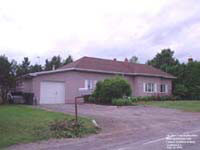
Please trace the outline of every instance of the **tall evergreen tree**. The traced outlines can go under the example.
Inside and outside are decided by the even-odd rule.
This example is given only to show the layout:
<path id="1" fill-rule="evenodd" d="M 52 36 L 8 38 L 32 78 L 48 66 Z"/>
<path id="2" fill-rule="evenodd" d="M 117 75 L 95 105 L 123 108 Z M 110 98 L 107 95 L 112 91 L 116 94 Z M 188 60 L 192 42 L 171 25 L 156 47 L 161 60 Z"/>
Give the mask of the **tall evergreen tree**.
<path id="1" fill-rule="evenodd" d="M 53 56 L 50 61 L 47 59 L 46 58 L 45 65 L 45 70 L 47 70 L 45 71 L 52 70 L 54 66 L 55 68 L 56 69 L 62 66 L 62 61 L 60 56 L 59 55 L 57 56 Z"/>
<path id="2" fill-rule="evenodd" d="M 14 69 L 15 71 L 14 66 L 14 61 L 10 62 L 9 61 L 7 57 L 3 55 L 1 55 L 0 58 L 0 96 L 3 101 L 3 103 L 6 103 L 7 101 L 7 93 L 8 93 L 10 89 L 15 87 L 15 78 Z"/>
<path id="3" fill-rule="evenodd" d="M 73 62 L 73 59 L 71 55 L 70 55 L 63 61 L 63 65 L 65 65 Z"/>
<path id="4" fill-rule="evenodd" d="M 174 57 L 174 51 L 173 51 L 170 49 L 163 49 L 161 52 L 161 53 L 156 54 L 156 55 L 153 59 L 148 61 L 147 64 L 151 65 L 156 68 L 158 68 L 164 71 L 169 73 L 173 73 L 175 71 L 172 71 L 178 67 L 177 65 L 179 65 L 179 61 L 175 58 Z"/>
<path id="5" fill-rule="evenodd" d="M 30 73 L 30 62 L 28 57 L 24 57 L 24 61 L 23 59 L 22 64 L 19 65 L 17 69 L 17 76 L 20 76 Z"/>

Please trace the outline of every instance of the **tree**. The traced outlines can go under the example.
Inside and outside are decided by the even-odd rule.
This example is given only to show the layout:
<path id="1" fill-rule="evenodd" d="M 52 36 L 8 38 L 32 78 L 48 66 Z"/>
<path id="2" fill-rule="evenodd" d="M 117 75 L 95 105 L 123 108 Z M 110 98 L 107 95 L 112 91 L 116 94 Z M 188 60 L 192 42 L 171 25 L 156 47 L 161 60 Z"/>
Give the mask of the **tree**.
<path id="1" fill-rule="evenodd" d="M 24 57 L 24 61 L 23 59 L 22 64 L 17 67 L 17 76 L 20 76 L 30 73 L 30 62 L 28 57 Z"/>
<path id="2" fill-rule="evenodd" d="M 160 54 L 159 52 L 153 59 L 148 61 L 147 64 L 151 65 L 156 68 L 158 68 L 166 72 L 171 73 L 172 73 L 175 68 L 178 67 L 175 65 L 179 65 L 179 61 L 173 57 L 174 53 L 175 52 L 170 49 L 163 49 Z"/>
<path id="3" fill-rule="evenodd" d="M 31 65 L 30 68 L 30 73 L 38 72 L 43 71 L 43 70 L 41 65 L 35 64 L 36 65 Z"/>
<path id="4" fill-rule="evenodd" d="M 151 61 L 150 59 L 147 63 L 166 72 L 170 73 L 176 77 L 175 81 L 174 79 L 173 82 L 173 94 L 177 96 L 179 96 L 184 99 L 200 99 L 200 62 L 196 61 L 186 63 L 179 63 L 179 61 L 175 58 L 173 57 L 174 53 L 174 52 L 169 49 L 163 49 L 160 54 L 159 52 Z"/>
<path id="5" fill-rule="evenodd" d="M 196 61 L 193 62 L 191 62 L 187 63 L 186 67 L 185 68 L 184 74 L 180 80 L 180 81 L 178 82 L 183 83 L 183 84 L 187 90 L 186 89 L 185 95 L 186 93 L 186 98 L 193 99 L 200 99 L 200 62 Z"/>
<path id="6" fill-rule="evenodd" d="M 15 76 L 13 71 L 15 70 L 14 67 L 14 61 L 10 62 L 9 61 L 7 57 L 3 55 L 1 55 L 0 58 L 0 74 L 1 72 L 0 77 L 0 96 L 3 101 L 3 103 L 6 103 L 7 101 L 7 93 L 8 93 L 10 89 L 15 87 Z"/>
<path id="7" fill-rule="evenodd" d="M 54 66 L 55 68 L 56 69 L 62 66 L 62 63 L 61 58 L 58 54 L 58 56 L 53 56 L 50 61 L 47 59 L 46 58 L 45 65 L 45 70 L 47 70 L 45 71 L 52 70 Z"/>
<path id="8" fill-rule="evenodd" d="M 63 65 L 65 65 L 73 62 L 73 59 L 71 55 L 70 55 L 63 61 Z"/>
<path id="9" fill-rule="evenodd" d="M 138 63 L 138 57 L 136 56 L 132 56 L 129 60 L 130 63 Z"/>

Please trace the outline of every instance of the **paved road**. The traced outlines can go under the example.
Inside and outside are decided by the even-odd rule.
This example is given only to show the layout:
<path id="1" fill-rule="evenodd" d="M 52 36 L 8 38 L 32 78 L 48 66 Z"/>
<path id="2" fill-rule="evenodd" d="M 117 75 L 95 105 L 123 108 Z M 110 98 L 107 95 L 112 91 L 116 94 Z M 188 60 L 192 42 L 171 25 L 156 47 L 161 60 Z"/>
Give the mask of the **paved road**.
<path id="1" fill-rule="evenodd" d="M 79 139 L 64 139 L 58 140 L 52 139 L 47 141 L 43 141 L 35 143 L 17 145 L 10 147 L 10 149 L 21 150 L 88 150 L 163 150 L 167 149 L 166 139 L 167 135 L 177 135 L 181 136 L 186 135 L 193 135 L 192 139 L 195 144 L 182 144 L 183 150 L 199 150 L 200 144 L 200 113 L 194 113 L 184 112 L 176 110 L 152 107 L 138 106 L 119 107 L 111 106 L 104 106 L 88 104 L 78 105 L 79 111 L 79 115 L 84 116 L 90 117 L 96 120 L 103 130 L 100 134 L 87 137 Z M 74 105 L 41 105 L 40 108 L 46 109 L 51 111 L 55 111 L 74 114 Z"/>

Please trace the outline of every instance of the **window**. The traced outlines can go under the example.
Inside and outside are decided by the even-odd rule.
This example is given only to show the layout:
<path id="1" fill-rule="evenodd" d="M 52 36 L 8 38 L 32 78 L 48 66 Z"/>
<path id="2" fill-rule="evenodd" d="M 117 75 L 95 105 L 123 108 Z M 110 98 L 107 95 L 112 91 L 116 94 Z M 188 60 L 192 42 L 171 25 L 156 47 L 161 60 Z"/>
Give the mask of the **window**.
<path id="1" fill-rule="evenodd" d="M 165 84 L 161 84 L 160 87 L 160 92 L 162 93 L 166 93 L 167 91 L 167 85 Z"/>
<path id="2" fill-rule="evenodd" d="M 85 80 L 85 89 L 94 89 L 96 86 L 97 80 Z"/>
<path id="3" fill-rule="evenodd" d="M 156 92 L 156 84 L 152 83 L 144 83 L 144 92 L 152 92 L 150 93 L 155 92 Z"/>
<path id="4" fill-rule="evenodd" d="M 92 80 L 85 80 L 85 89 L 92 89 Z"/>

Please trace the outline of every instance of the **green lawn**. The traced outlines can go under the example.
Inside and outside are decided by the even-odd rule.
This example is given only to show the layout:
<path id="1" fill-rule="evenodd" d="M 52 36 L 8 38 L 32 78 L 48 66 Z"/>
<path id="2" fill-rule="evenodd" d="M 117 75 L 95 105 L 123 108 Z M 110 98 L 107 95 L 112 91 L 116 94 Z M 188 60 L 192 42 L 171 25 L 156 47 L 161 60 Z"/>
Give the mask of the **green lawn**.
<path id="1" fill-rule="evenodd" d="M 167 108 L 178 109 L 185 111 L 194 112 L 200 112 L 200 99 L 199 101 L 195 101 L 187 100 L 189 101 L 183 100 L 185 101 L 150 101 L 140 102 L 140 104 L 149 105 L 154 106 Z"/>
<path id="2" fill-rule="evenodd" d="M 0 149 L 4 147 L 6 147 L 13 144 L 30 142 L 47 139 L 52 138 L 49 128 L 49 123 L 55 120 L 67 119 L 71 119 L 74 118 L 70 115 L 67 115 L 62 113 L 45 111 L 45 110 L 38 109 L 23 105 L 0 105 Z M 84 118 L 79 118 L 83 123 L 86 130 L 83 134 L 87 134 L 94 133 L 96 132 L 96 128 L 93 125 L 90 119 Z"/>

